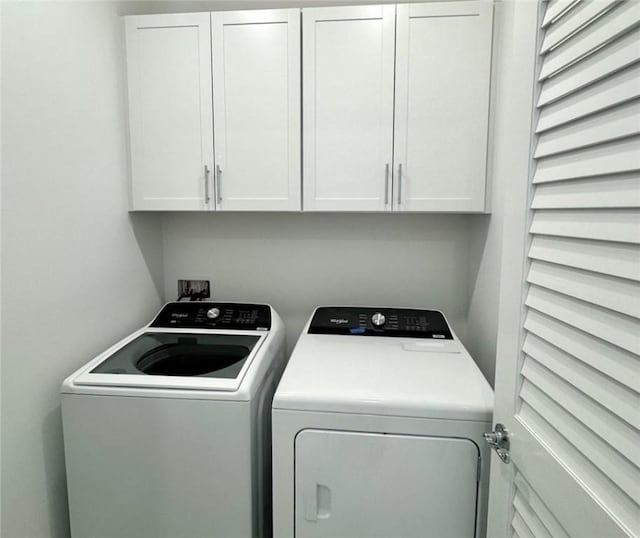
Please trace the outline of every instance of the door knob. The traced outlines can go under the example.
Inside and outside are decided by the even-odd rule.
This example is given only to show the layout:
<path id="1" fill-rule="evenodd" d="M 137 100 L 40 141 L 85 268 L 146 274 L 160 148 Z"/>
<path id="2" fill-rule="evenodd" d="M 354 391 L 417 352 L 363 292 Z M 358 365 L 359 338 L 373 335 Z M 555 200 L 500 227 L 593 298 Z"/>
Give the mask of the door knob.
<path id="1" fill-rule="evenodd" d="M 509 431 L 500 423 L 496 423 L 494 431 L 484 433 L 483 436 L 488 445 L 495 450 L 497 454 L 504 463 L 510 463 L 510 457 L 509 448 L 510 450 Z"/>

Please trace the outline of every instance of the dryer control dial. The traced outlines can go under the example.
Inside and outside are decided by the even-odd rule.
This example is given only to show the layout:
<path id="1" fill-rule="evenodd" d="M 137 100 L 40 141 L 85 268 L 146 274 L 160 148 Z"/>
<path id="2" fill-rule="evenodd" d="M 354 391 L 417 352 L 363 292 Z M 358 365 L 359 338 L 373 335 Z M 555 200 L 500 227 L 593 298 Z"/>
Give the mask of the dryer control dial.
<path id="1" fill-rule="evenodd" d="M 210 309 L 209 309 L 206 314 L 207 318 L 212 319 L 212 320 L 217 319 L 220 315 L 220 309 L 215 307 Z"/>
<path id="2" fill-rule="evenodd" d="M 384 325 L 386 321 L 386 317 L 381 313 L 377 312 L 371 317 L 371 321 L 374 326 L 379 327 L 383 326 Z"/>

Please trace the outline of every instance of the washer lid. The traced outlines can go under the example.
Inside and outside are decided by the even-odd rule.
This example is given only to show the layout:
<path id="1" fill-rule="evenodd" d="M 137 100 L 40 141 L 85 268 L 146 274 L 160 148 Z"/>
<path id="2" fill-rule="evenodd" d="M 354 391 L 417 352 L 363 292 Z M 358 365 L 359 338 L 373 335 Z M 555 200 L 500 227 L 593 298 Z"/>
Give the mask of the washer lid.
<path id="1" fill-rule="evenodd" d="M 227 333 L 180 330 L 169 331 L 149 328 L 134 334 L 90 363 L 73 381 L 74 385 L 92 386 L 133 387 L 191 389 L 233 391 L 237 390 L 245 373 L 265 336 L 259 333 Z"/>
<path id="2" fill-rule="evenodd" d="M 493 392 L 482 374 L 458 339 L 439 341 L 419 339 L 375 337 L 363 338 L 344 335 L 302 334 L 285 370 L 275 395 L 273 405 L 274 409 L 284 409 L 444 419 L 490 422 L 492 416 L 493 404 Z"/>

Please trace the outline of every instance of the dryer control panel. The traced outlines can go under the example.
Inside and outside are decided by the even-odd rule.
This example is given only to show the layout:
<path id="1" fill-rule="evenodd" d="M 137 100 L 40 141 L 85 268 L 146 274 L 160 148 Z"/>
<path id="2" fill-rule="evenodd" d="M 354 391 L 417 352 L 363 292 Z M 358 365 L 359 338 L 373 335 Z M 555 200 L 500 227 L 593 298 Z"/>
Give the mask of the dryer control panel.
<path id="1" fill-rule="evenodd" d="M 322 334 L 368 336 L 403 337 L 452 340 L 453 336 L 444 317 L 440 312 L 431 310 L 371 307 L 323 307 L 317 309 L 307 331 L 311 334 Z"/>
<path id="2" fill-rule="evenodd" d="M 222 329 L 268 331 L 271 327 L 271 310 L 268 305 L 237 303 L 191 302 L 174 302 L 166 304 L 150 325 L 151 327 L 199 329 Z"/>

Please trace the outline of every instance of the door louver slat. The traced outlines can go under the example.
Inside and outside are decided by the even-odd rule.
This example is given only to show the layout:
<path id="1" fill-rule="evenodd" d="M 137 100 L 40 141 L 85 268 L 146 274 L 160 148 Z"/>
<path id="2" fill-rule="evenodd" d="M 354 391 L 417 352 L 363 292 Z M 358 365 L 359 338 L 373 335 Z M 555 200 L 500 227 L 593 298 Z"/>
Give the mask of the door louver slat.
<path id="1" fill-rule="evenodd" d="M 640 138 L 633 138 L 614 142 L 592 148 L 579 150 L 569 153 L 545 158 L 538 161 L 534 180 L 534 184 L 550 181 L 555 181 L 634 171 L 640 169 Z"/>
<path id="2" fill-rule="evenodd" d="M 621 3 L 608 13 L 608 20 L 606 25 L 594 24 L 590 25 L 557 48 L 551 51 L 546 55 L 540 75 L 541 80 L 549 77 L 561 70 L 585 57 L 624 34 L 634 27 L 640 17 L 640 3 L 633 1 Z"/>
<path id="3" fill-rule="evenodd" d="M 513 520 L 512 525 L 517 536 L 521 538 L 536 538 L 535 536 L 522 517 L 519 512 L 516 511 Z"/>
<path id="4" fill-rule="evenodd" d="M 587 58 L 549 79 L 545 80 L 539 96 L 538 106 L 544 106 L 589 86 L 606 77 L 613 75 L 638 61 L 638 39 L 640 31 L 634 30 L 594 53 Z"/>
<path id="5" fill-rule="evenodd" d="M 542 260 L 628 279 L 640 281 L 640 246 L 632 244 L 607 242 L 570 238 L 538 235 L 533 237 L 529 253 L 529 258 Z"/>
<path id="6" fill-rule="evenodd" d="M 586 25 L 590 23 L 602 13 L 616 4 L 620 0 L 604 0 L 600 2 L 580 2 L 577 6 L 571 17 L 567 17 L 559 20 L 547 30 L 544 40 L 541 47 L 541 53 L 545 53 L 553 48 Z"/>
<path id="7" fill-rule="evenodd" d="M 607 476 L 599 469 L 573 445 L 563 437 L 559 431 L 554 428 L 527 403 L 523 403 L 521 414 L 522 421 L 538 438 L 544 439 L 544 443 L 553 454 L 578 476 L 585 487 L 592 492 L 597 492 L 598 498 L 607 506 L 614 507 L 618 521 L 625 529 L 631 529 L 635 523 L 638 505 L 632 500 Z"/>
<path id="8" fill-rule="evenodd" d="M 536 538 L 553 538 L 553 537 L 544 526 L 535 512 L 522 496 L 520 492 L 516 492 L 513 503 L 515 508 L 528 528 Z"/>
<path id="9" fill-rule="evenodd" d="M 551 373 L 550 371 L 533 359 L 527 358 L 524 363 L 522 373 L 524 378 L 545 394 L 590 429 L 595 432 L 599 432 L 600 437 L 607 440 L 609 444 L 637 466 L 640 464 L 640 456 L 635 448 L 640 440 L 638 431 L 627 423 L 618 418 L 593 400 L 587 397 L 580 391 Z M 524 400 L 528 386 L 525 382 L 522 389 L 521 396 Z M 545 438 L 545 442 L 551 441 Z"/>
<path id="10" fill-rule="evenodd" d="M 545 28 L 553 22 L 559 22 L 560 18 L 564 14 L 577 4 L 581 0 L 550 0 L 546 10 L 542 24 L 542 27 Z"/>
<path id="11" fill-rule="evenodd" d="M 616 382 L 609 379 L 596 370 L 584 365 L 538 337 L 529 333 L 522 349 L 525 353 L 566 382 L 569 383 L 635 428 L 640 427 L 640 421 L 635 404 L 634 392 Z"/>
<path id="12" fill-rule="evenodd" d="M 640 232 L 640 222 L 636 210 L 619 209 L 613 210 L 608 208 L 604 210 L 599 209 L 567 210 L 539 210 L 535 212 L 530 232 L 534 234 L 539 234 L 618 242 L 637 243 Z"/>
<path id="13" fill-rule="evenodd" d="M 640 207 L 640 176 L 636 174 L 621 174 L 623 175 L 601 176 L 578 180 L 568 180 L 542 184 L 537 187 L 535 200 L 532 204 L 532 209 L 591 208 L 623 208 Z"/>
<path id="14" fill-rule="evenodd" d="M 640 110 L 640 102 L 635 101 L 604 111 L 597 115 L 573 122 L 565 126 L 560 126 L 544 133 L 539 136 L 535 155 L 536 159 L 556 154 L 565 153 L 569 151 L 640 134 L 640 124 L 637 120 Z"/>
<path id="15" fill-rule="evenodd" d="M 597 305 L 640 319 L 640 290 L 635 282 L 604 275 L 537 261 L 532 261 L 527 282 Z"/>
<path id="16" fill-rule="evenodd" d="M 555 318 L 530 310 L 527 314 L 524 327 L 529 334 L 533 334 L 578 360 L 582 361 L 603 374 L 635 391 L 640 393 L 640 366 L 635 356 L 588 333 L 567 325 Z"/>
<path id="17" fill-rule="evenodd" d="M 570 538 L 565 530 L 529 483 L 526 481 L 521 473 L 517 472 L 514 481 L 517 491 L 526 501 L 545 527 L 551 534 L 555 538 Z"/>
<path id="18" fill-rule="evenodd" d="M 584 117 L 588 117 L 599 112 L 634 99 L 640 97 L 640 64 L 624 70 L 603 79 L 561 100 L 546 106 L 541 110 L 536 130 L 539 133 L 555 127 Z"/>
<path id="19" fill-rule="evenodd" d="M 535 286 L 531 286 L 525 303 L 527 307 L 540 311 L 563 322 L 636 354 L 640 353 L 640 340 L 637 336 L 639 333 L 640 325 L 637 320 L 561 294 Z"/>
<path id="20" fill-rule="evenodd" d="M 630 500 L 637 504 L 639 500 L 639 492 L 636 486 L 637 481 L 640 477 L 637 467 L 581 423 L 576 420 L 561 407 L 532 384 L 527 384 L 523 389 L 523 400 L 529 404 L 551 426 L 568 442 L 572 445 L 606 477 L 617 485 L 628 498 L 623 500 L 626 504 Z"/>

